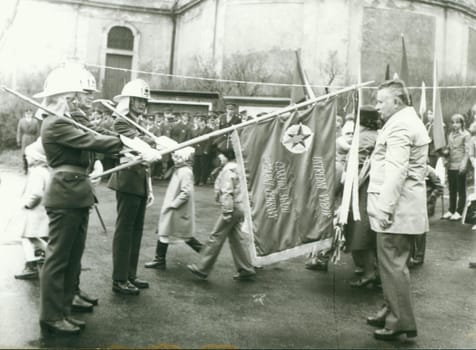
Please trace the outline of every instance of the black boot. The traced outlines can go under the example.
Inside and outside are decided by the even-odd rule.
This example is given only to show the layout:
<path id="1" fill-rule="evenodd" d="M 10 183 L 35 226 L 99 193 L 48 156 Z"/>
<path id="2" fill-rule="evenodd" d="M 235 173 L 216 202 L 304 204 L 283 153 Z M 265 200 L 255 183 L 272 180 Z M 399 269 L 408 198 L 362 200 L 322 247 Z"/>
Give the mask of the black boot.
<path id="1" fill-rule="evenodd" d="M 16 280 L 17 279 L 26 280 L 38 279 L 39 275 L 37 266 L 35 262 L 27 262 L 25 265 L 24 270 L 20 273 L 15 275 Z"/>
<path id="2" fill-rule="evenodd" d="M 154 259 L 150 262 L 145 263 L 144 267 L 149 268 L 153 268 L 163 270 L 167 269 L 166 268 L 166 255 L 168 247 L 168 244 L 164 243 L 163 243 L 158 240 L 157 242 L 156 249 L 156 255 Z"/>
<path id="3" fill-rule="evenodd" d="M 186 244 L 191 247 L 194 251 L 198 253 L 202 250 L 203 246 L 203 244 L 195 238 L 193 237 L 186 241 Z"/>

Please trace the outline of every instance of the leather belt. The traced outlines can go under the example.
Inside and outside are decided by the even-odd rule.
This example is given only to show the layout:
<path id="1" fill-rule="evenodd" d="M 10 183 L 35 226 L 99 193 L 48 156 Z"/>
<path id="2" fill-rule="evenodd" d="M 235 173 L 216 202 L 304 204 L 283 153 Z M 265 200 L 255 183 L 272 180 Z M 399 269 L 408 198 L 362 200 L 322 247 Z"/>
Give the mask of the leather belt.
<path id="1" fill-rule="evenodd" d="M 78 166 L 65 164 L 54 168 L 52 168 L 52 170 L 54 173 L 63 172 L 70 172 L 85 175 L 87 175 L 87 171 L 85 168 Z"/>

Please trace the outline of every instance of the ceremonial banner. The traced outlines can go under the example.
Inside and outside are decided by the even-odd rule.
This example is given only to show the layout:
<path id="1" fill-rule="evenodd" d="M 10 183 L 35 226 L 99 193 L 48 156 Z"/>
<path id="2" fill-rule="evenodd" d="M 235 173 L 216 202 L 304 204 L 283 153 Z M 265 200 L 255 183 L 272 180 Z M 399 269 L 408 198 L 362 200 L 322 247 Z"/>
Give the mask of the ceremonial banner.
<path id="1" fill-rule="evenodd" d="M 336 114 L 335 99 L 331 99 L 303 112 L 295 112 L 286 118 L 275 118 L 269 121 L 243 128 L 238 139 L 235 135 L 232 139 L 239 166 L 243 171 L 241 177 L 242 189 L 245 194 L 245 210 L 248 205 L 244 230 L 249 233 L 252 241 L 252 256 L 255 264 L 268 264 L 308 253 L 318 244 L 324 249 L 330 248 L 333 235 L 335 166 L 335 118 Z"/>

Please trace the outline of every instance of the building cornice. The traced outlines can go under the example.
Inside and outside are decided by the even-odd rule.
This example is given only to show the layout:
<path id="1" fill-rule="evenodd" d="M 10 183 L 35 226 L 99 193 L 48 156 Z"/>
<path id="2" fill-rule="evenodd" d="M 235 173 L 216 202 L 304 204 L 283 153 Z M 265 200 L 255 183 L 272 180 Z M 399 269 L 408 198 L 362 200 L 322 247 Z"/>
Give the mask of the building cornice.
<path id="1" fill-rule="evenodd" d="M 129 12 L 134 12 L 152 14 L 157 14 L 170 16 L 177 15 L 181 15 L 198 5 L 204 2 L 206 0 L 191 0 L 176 8 L 160 8 L 148 6 L 141 6 L 129 4 L 127 5 L 112 3 L 108 3 L 104 1 L 92 0 L 35 0 L 37 1 L 80 6 L 85 6 L 117 10 L 121 10 Z M 476 4 L 472 5 L 461 0 L 407 0 L 412 3 L 418 3 L 442 8 L 446 10 L 453 10 L 475 19 L 476 19 Z"/>
<path id="2" fill-rule="evenodd" d="M 453 10 L 459 12 L 472 18 L 476 20 L 476 5 L 471 5 L 463 0 L 408 0 L 409 2 L 414 3 L 419 3 L 436 7 L 440 7 L 446 10 Z"/>
<path id="3" fill-rule="evenodd" d="M 169 16 L 173 15 L 172 10 L 167 8 L 159 8 L 147 6 L 128 5 L 109 3 L 101 1 L 89 0 L 35 0 L 38 1 L 53 3 L 81 6 L 86 6 L 90 7 L 107 9 L 127 11 L 128 12 L 134 12 L 150 14 L 169 15 Z"/>

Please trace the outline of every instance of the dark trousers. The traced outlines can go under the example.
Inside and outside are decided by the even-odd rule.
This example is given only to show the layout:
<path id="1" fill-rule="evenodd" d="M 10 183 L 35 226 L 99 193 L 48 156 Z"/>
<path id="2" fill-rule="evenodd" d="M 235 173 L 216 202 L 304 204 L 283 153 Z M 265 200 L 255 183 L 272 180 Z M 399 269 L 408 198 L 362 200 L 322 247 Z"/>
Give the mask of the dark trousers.
<path id="1" fill-rule="evenodd" d="M 25 153 L 24 155 L 23 153 L 22 158 L 23 166 L 24 174 L 27 174 L 28 172 L 28 163 L 26 157 Z"/>
<path id="2" fill-rule="evenodd" d="M 411 250 L 411 246 L 414 241 L 414 235 L 386 233 L 377 232 L 377 247 L 378 263 L 384 298 L 388 311 L 385 321 L 385 328 L 397 331 L 411 331 L 416 330 L 416 323 L 414 315 L 410 284 L 410 275 L 407 263 Z"/>
<path id="3" fill-rule="evenodd" d="M 124 281 L 137 277 L 137 268 L 145 215 L 146 205 L 146 197 L 116 191 L 117 209 L 117 215 L 115 231 L 113 241 L 113 280 L 118 281 Z"/>
<path id="4" fill-rule="evenodd" d="M 414 241 L 412 245 L 412 249 L 411 257 L 415 260 L 423 262 L 424 261 L 426 246 L 426 233 L 422 233 L 424 234 L 414 236 Z"/>
<path id="5" fill-rule="evenodd" d="M 448 170 L 449 199 L 450 203 L 449 210 L 452 213 L 459 212 L 457 213 L 462 214 L 465 205 L 466 199 L 466 173 L 460 174 L 458 170 Z"/>
<path id="6" fill-rule="evenodd" d="M 80 272 L 81 260 L 85 245 L 89 216 L 89 208 L 63 209 L 59 209 L 47 208 L 47 214 L 49 218 L 49 239 L 46 251 L 46 256 L 41 275 L 40 282 L 40 319 L 46 321 L 51 321 L 60 320 L 69 315 L 71 311 L 71 306 L 74 295 L 76 280 Z"/>
<path id="7" fill-rule="evenodd" d="M 207 173 L 207 156 L 205 155 L 196 155 L 194 158 L 193 172 L 194 172 L 195 185 L 202 183 L 202 184 L 206 184 L 208 174 Z"/>

